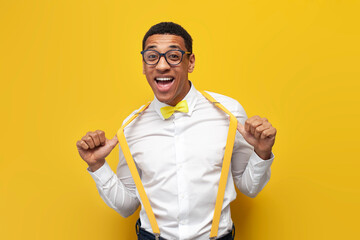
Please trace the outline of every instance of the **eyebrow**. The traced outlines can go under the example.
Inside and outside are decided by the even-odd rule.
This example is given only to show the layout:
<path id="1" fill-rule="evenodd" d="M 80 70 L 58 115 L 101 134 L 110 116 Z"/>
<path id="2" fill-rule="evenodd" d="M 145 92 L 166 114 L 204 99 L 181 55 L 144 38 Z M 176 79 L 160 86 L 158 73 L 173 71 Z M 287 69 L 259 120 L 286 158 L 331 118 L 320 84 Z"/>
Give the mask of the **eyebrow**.
<path id="1" fill-rule="evenodd" d="M 169 48 L 178 49 L 182 50 L 180 49 L 182 48 L 178 45 L 170 45 Z M 149 45 L 151 46 L 149 46 L 144 50 L 153 49 L 154 49 L 158 46 L 154 45 Z"/>

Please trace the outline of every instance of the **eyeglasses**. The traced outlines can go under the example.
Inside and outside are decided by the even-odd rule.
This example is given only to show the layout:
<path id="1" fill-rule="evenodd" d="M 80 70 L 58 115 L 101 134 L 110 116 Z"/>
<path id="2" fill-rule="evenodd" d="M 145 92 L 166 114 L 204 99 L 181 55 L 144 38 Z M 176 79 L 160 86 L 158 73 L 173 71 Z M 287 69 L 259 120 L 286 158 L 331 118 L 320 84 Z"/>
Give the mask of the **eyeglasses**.
<path id="1" fill-rule="evenodd" d="M 145 51 L 141 51 L 141 53 L 143 57 L 144 62 L 149 65 L 157 65 L 160 60 L 160 59 L 163 55 L 165 59 L 168 64 L 172 66 L 180 64 L 183 58 L 184 53 L 185 54 L 191 54 L 191 52 L 187 52 L 180 50 L 170 50 L 164 53 L 161 53 L 155 50 L 143 50 Z"/>

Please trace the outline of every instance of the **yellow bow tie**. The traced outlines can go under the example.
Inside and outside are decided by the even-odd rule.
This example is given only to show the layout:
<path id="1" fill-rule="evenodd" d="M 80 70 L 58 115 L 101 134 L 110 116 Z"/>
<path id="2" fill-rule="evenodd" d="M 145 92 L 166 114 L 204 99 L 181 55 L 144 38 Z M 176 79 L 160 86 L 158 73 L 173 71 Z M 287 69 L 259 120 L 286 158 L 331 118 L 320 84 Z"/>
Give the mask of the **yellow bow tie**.
<path id="1" fill-rule="evenodd" d="M 162 107 L 160 110 L 164 118 L 167 119 L 176 111 L 184 112 L 187 113 L 188 111 L 188 105 L 186 100 L 182 100 L 184 101 L 180 101 L 175 107 L 170 106 Z"/>

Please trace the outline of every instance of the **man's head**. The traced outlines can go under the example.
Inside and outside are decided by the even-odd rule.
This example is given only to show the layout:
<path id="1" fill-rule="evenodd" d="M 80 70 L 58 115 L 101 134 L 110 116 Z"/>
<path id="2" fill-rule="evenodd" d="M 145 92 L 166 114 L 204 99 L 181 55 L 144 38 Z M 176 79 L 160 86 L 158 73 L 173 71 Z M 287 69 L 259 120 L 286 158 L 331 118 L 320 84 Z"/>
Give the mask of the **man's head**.
<path id="1" fill-rule="evenodd" d="M 186 50 L 192 53 L 192 38 L 188 32 L 181 26 L 175 23 L 171 22 L 162 22 L 153 26 L 148 30 L 143 39 L 142 46 L 142 50 L 146 49 L 145 48 L 145 43 L 148 38 L 149 37 L 155 34 L 165 34 L 176 35 L 182 37 L 185 43 Z"/>
<path id="2" fill-rule="evenodd" d="M 179 25 L 171 22 L 162 22 L 151 27 L 145 35 L 143 41 L 143 72 L 146 76 L 148 82 L 158 100 L 164 103 L 174 106 L 185 97 L 190 88 L 190 84 L 188 80 L 188 73 L 193 72 L 195 61 L 195 57 L 192 51 L 192 39 L 188 32 Z M 159 54 L 168 53 L 165 55 L 159 55 Z"/>

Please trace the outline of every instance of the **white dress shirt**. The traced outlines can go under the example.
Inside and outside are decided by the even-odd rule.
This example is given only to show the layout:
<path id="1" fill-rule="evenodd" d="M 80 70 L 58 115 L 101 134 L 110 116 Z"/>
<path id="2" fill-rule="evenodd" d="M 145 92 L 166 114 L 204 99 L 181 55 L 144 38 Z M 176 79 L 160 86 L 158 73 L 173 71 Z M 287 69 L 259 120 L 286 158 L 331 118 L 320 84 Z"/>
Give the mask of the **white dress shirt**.
<path id="1" fill-rule="evenodd" d="M 189 113 L 176 112 L 166 121 L 161 114 L 160 107 L 168 106 L 155 98 L 144 112 L 126 127 L 124 132 L 131 152 L 160 229 L 161 237 L 168 239 L 184 239 L 208 240 L 210 232 L 228 131 L 229 121 L 226 114 L 211 103 L 192 85 L 185 99 L 188 103 Z M 275 156 L 271 154 L 270 160 L 263 160 L 253 151 L 253 147 L 247 143 L 239 132 L 237 131 L 231 163 L 231 170 L 228 176 L 219 227 L 218 236 L 222 236 L 232 229 L 232 223 L 230 211 L 230 202 L 236 198 L 234 182 L 240 191 L 250 197 L 255 197 L 263 188 L 270 179 L 270 167 Z M 141 202 L 126 162 L 120 147 L 119 162 L 116 175 L 106 163 L 95 172 L 88 171 L 95 181 L 100 195 L 107 205 L 115 210 L 124 217 L 133 214 Z M 247 117 L 243 108 L 237 101 L 222 95 L 209 92 L 216 100 L 224 105 L 243 125 Z M 142 205 L 140 214 L 143 229 L 152 232 L 146 212 Z"/>

